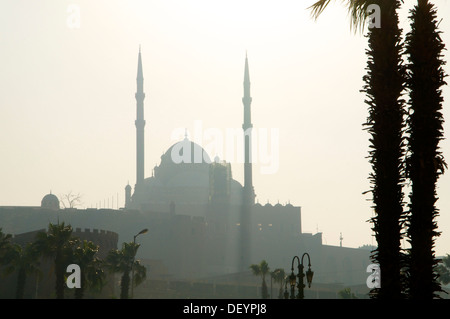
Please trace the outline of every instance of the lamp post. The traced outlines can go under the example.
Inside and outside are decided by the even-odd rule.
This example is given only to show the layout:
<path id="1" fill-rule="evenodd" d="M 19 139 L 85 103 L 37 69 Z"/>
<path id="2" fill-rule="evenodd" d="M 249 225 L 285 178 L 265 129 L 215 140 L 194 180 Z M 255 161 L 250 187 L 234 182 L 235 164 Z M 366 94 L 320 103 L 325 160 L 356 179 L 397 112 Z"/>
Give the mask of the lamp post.
<path id="1" fill-rule="evenodd" d="M 298 256 L 294 256 L 292 260 L 291 269 L 291 274 L 289 277 L 289 282 L 291 287 L 291 291 L 290 298 L 293 299 L 297 298 L 298 299 L 304 299 L 304 290 L 305 286 L 304 281 L 304 277 L 306 276 L 309 289 L 311 285 L 314 272 L 311 270 L 311 266 L 310 257 L 308 253 L 303 253 L 301 260 Z M 305 276 L 304 271 L 303 259 L 306 255 L 308 258 L 308 269 Z M 296 276 L 294 273 L 294 263 L 297 259 L 298 267 L 298 272 Z M 297 285 L 298 293 L 295 297 L 295 286 Z M 285 293 L 286 300 L 287 298 L 287 290 Z"/>
<path id="2" fill-rule="evenodd" d="M 133 291 L 134 293 L 134 265 L 136 252 L 133 256 L 133 258 L 131 266 L 132 277 L 131 280 L 131 298 L 135 297 L 134 296 Z M 137 237 L 142 234 L 144 234 L 148 232 L 148 229 L 142 229 L 138 234 L 134 235 L 133 243 L 135 247 L 136 241 L 136 237 Z"/>
<path id="3" fill-rule="evenodd" d="M 285 288 L 284 297 L 285 299 L 289 299 L 289 293 L 287 289 L 288 277 L 287 275 L 285 278 Z"/>

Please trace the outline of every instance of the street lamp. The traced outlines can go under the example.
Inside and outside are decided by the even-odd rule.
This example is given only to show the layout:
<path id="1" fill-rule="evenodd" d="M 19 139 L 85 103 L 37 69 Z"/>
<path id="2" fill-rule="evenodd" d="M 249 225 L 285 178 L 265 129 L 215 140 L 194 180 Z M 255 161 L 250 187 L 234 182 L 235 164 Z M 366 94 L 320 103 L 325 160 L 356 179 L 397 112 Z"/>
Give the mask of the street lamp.
<path id="1" fill-rule="evenodd" d="M 289 298 L 289 293 L 287 289 L 288 277 L 287 275 L 285 278 L 285 287 L 284 298 L 287 299 Z"/>
<path id="2" fill-rule="evenodd" d="M 298 256 L 294 256 L 292 260 L 291 271 L 291 275 L 289 276 L 289 280 L 291 288 L 291 293 L 290 298 L 293 299 L 297 298 L 298 299 L 304 299 L 304 290 L 305 286 L 304 281 L 304 277 L 306 277 L 309 289 L 311 285 L 314 272 L 311 269 L 310 257 L 308 253 L 303 253 L 301 260 Z M 308 269 L 305 275 L 304 270 L 303 259 L 306 255 L 308 258 Z M 298 272 L 296 276 L 294 273 L 294 261 L 297 260 L 298 266 Z M 297 283 L 298 293 L 295 297 L 295 287 Z M 286 292 L 284 296 L 287 296 Z"/>
<path id="3" fill-rule="evenodd" d="M 135 254 L 134 254 L 132 263 L 131 268 L 132 275 L 131 282 L 131 298 L 135 297 L 134 296 L 133 291 L 134 293 L 134 270 Z M 144 234 L 148 232 L 148 229 L 142 229 L 138 234 L 134 235 L 133 243 L 135 246 L 136 242 L 136 237 L 137 237 L 142 234 Z"/>
<path id="4" fill-rule="evenodd" d="M 134 244 L 136 241 L 136 237 L 142 234 L 144 234 L 148 232 L 148 229 L 144 229 L 142 230 L 137 234 L 134 236 Z"/>

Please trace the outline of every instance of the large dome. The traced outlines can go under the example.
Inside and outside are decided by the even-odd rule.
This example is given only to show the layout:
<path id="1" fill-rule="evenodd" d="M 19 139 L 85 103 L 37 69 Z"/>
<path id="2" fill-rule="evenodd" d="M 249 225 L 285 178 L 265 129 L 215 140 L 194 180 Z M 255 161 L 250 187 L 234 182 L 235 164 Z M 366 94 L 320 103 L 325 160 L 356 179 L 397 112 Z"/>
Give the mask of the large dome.
<path id="1" fill-rule="evenodd" d="M 208 154 L 201 146 L 196 143 L 191 141 L 187 137 L 185 139 L 172 145 L 167 151 L 161 158 L 161 163 L 162 165 L 164 160 L 176 164 L 186 163 L 185 164 L 191 163 L 196 164 L 206 163 L 208 164 L 212 162 Z"/>
<path id="2" fill-rule="evenodd" d="M 193 186 L 208 187 L 209 183 L 209 168 L 211 161 L 209 156 L 201 146 L 185 138 L 184 140 L 176 143 L 169 148 L 161 157 L 161 161 L 160 165 L 154 168 L 154 179 L 151 184 L 159 183 L 160 185 L 171 186 Z M 146 179 L 146 184 L 150 186 L 150 180 Z"/>
<path id="3" fill-rule="evenodd" d="M 218 159 L 213 162 L 208 154 L 200 145 L 186 138 L 174 144 L 161 156 L 161 161 L 159 165 L 154 167 L 153 172 L 151 177 L 145 179 L 141 189 L 136 191 L 133 195 L 132 201 L 136 207 L 143 207 L 157 211 L 166 211 L 171 203 L 175 203 L 177 214 L 200 215 L 204 215 L 206 205 L 210 203 L 211 196 L 216 190 L 218 194 L 223 194 L 223 200 L 231 200 L 237 203 L 241 203 L 241 195 L 242 185 L 231 178 L 231 168 L 228 164 L 224 166 L 224 174 L 216 174 L 217 169 L 215 163 L 219 163 Z M 202 205 L 203 209 L 198 207 Z"/>

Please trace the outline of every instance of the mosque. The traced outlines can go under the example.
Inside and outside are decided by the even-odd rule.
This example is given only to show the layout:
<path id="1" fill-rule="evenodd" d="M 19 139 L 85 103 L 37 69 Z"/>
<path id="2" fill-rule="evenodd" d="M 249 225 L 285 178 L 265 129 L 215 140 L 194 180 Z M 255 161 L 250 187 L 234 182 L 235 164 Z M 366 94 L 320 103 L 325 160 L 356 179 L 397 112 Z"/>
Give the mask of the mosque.
<path id="1" fill-rule="evenodd" d="M 145 94 L 143 89 L 144 75 L 141 54 L 139 50 L 137 71 L 136 112 L 136 181 L 135 186 L 125 185 L 125 206 L 120 209 L 60 209 L 57 197 L 48 193 L 38 207 L 0 207 L 0 224 L 5 232 L 14 233 L 27 232 L 47 227 L 49 221 L 64 221 L 76 228 L 99 229 L 117 233 L 121 242 L 135 240 L 141 244 L 137 257 L 163 265 L 164 275 L 173 278 L 196 279 L 248 271 L 250 265 L 266 259 L 271 269 L 282 268 L 289 273 L 293 257 L 308 252 L 314 272 L 314 282 L 365 284 L 367 276 L 366 268 L 370 263 L 370 250 L 323 245 L 321 233 L 311 234 L 302 232 L 301 207 L 290 204 L 261 204 L 254 201 L 256 197 L 252 179 L 251 143 L 252 137 L 250 75 L 247 55 L 244 68 L 243 96 L 244 180 L 243 185 L 232 177 L 231 163 L 210 156 L 200 145 L 191 141 L 187 137 L 171 146 L 161 157 L 159 165 L 155 166 L 150 177 L 145 177 L 144 104 Z M 146 234 L 135 238 L 140 229 L 149 229 Z"/>
<path id="2" fill-rule="evenodd" d="M 247 56 L 245 61 L 244 82 L 244 95 L 242 99 L 244 106 L 244 121 L 243 126 L 245 142 L 244 186 L 232 178 L 231 168 L 230 164 L 216 158 L 212 161 L 208 153 L 199 145 L 190 141 L 186 136 L 184 140 L 173 145 L 161 156 L 161 163 L 153 169 L 153 176 L 145 179 L 144 172 L 145 159 L 144 154 L 144 130 L 145 126 L 144 109 L 143 72 L 141 54 L 139 51 L 137 78 L 137 91 L 135 95 L 137 103 L 136 134 L 136 182 L 133 195 L 131 195 L 131 186 L 127 185 L 125 197 L 126 201 L 125 208 L 139 209 L 144 211 L 155 210 L 163 210 L 167 208 L 167 204 L 176 205 L 180 214 L 204 216 L 209 209 L 216 210 L 210 205 L 220 204 L 225 205 L 252 206 L 255 202 L 255 195 L 252 182 L 251 143 L 252 139 L 251 106 L 252 99 L 250 95 L 250 79 Z"/>
<path id="3" fill-rule="evenodd" d="M 244 151 L 244 186 L 233 178 L 230 164 L 216 157 L 212 160 L 209 154 L 198 144 L 189 140 L 187 136 L 181 141 L 174 144 L 162 155 L 160 164 L 153 168 L 151 177 L 144 177 L 145 154 L 144 131 L 145 127 L 144 110 L 143 72 L 141 52 L 138 56 L 136 104 L 136 182 L 133 193 L 130 185 L 125 186 L 125 210 L 135 210 L 148 215 L 158 212 L 171 216 L 185 216 L 186 220 L 197 221 L 204 224 L 204 235 L 208 237 L 207 243 L 214 243 L 214 246 L 207 248 L 209 252 L 204 258 L 194 259 L 198 261 L 206 258 L 211 266 L 210 274 L 226 270 L 245 270 L 250 265 L 255 246 L 251 244 L 252 240 L 263 241 L 262 238 L 253 238 L 258 232 L 297 235 L 301 234 L 301 209 L 290 204 L 286 205 L 278 204 L 274 206 L 270 204 L 263 206 L 255 201 L 255 195 L 252 179 L 251 143 L 252 139 L 251 105 L 249 63 L 246 55 L 244 71 L 244 95 L 242 99 L 244 111 L 243 125 Z M 192 267 L 197 269 L 198 265 Z"/>

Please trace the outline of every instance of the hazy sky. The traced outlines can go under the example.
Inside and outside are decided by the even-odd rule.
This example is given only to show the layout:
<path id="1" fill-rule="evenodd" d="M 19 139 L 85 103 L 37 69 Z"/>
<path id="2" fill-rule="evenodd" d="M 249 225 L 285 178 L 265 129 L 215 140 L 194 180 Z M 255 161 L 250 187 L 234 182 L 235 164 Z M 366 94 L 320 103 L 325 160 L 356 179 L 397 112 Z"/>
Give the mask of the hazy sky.
<path id="1" fill-rule="evenodd" d="M 268 145 L 278 161 L 278 170 L 264 175 L 260 165 L 255 165 L 253 179 L 259 203 L 291 203 L 302 207 L 303 232 L 323 232 L 324 244 L 338 245 L 341 232 L 344 246 L 353 247 L 375 243 L 368 220 L 372 217 L 370 194 L 361 195 L 369 189 L 368 134 L 362 127 L 368 113 L 361 89 L 365 72 L 367 39 L 361 34 L 351 33 L 348 15 L 340 0 L 330 6 L 318 21 L 313 21 L 307 8 L 315 1 L 211 0 L 2 0 L 0 7 L 0 124 L 1 130 L 0 205 L 23 205 L 38 206 L 43 196 L 51 191 L 58 196 L 69 192 L 82 193 L 83 207 L 122 207 L 124 203 L 124 186 L 135 183 L 135 157 L 136 77 L 138 52 L 141 45 L 144 72 L 146 177 L 151 176 L 152 168 L 160 163 L 160 156 L 174 143 L 173 134 L 186 128 L 191 137 L 200 123 L 204 132 L 213 129 L 224 134 L 227 129 L 241 129 L 243 120 L 243 83 L 245 54 L 249 60 L 254 131 L 279 132 L 278 143 Z M 450 254 L 450 174 L 445 174 L 439 181 L 439 229 L 443 234 L 437 241 L 437 254 Z M 406 1 L 400 22 L 405 31 L 409 30 L 407 12 L 416 1 Z M 445 18 L 440 25 L 445 43 L 450 47 L 450 22 Z M 242 164 L 231 159 L 234 178 L 243 183 Z M 440 19 L 450 12 L 450 1 L 437 1 Z M 450 90 L 445 87 L 444 119 L 449 117 Z M 446 160 L 450 163 L 450 143 L 446 140 L 441 144 Z M 445 125 L 446 138 L 450 131 L 449 120 Z"/>

